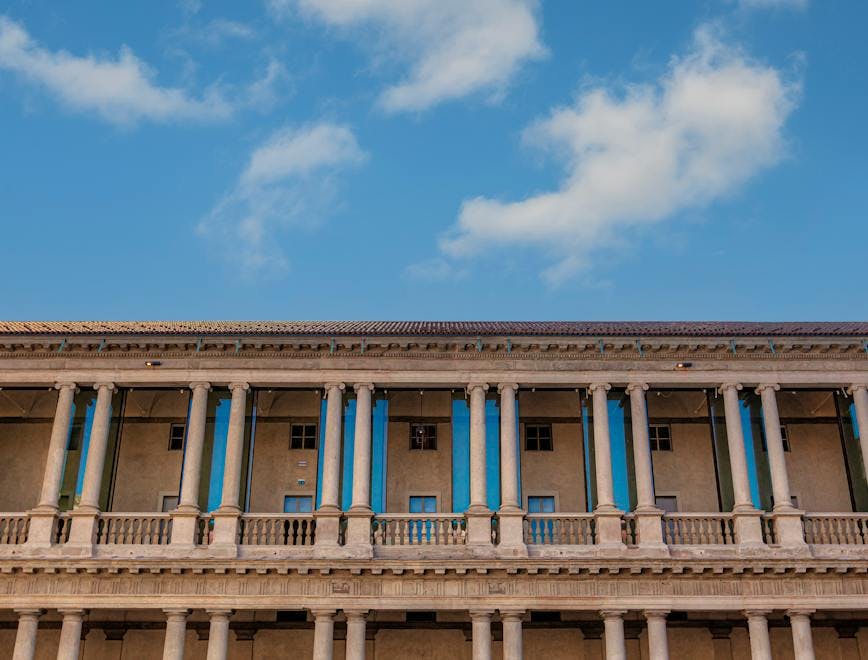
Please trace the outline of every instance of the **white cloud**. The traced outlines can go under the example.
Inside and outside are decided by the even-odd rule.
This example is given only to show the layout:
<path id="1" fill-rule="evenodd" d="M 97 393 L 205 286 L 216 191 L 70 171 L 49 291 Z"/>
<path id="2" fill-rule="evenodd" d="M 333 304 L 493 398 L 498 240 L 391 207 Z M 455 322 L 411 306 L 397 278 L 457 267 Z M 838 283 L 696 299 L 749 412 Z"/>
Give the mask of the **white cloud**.
<path id="1" fill-rule="evenodd" d="M 319 223 L 334 205 L 337 191 L 335 177 L 341 169 L 364 162 L 367 157 L 350 128 L 340 124 L 321 122 L 300 127 L 279 129 L 254 150 L 237 183 L 200 222 L 197 228 L 199 234 L 213 242 L 248 275 L 278 273 L 287 267 L 287 260 L 276 238 L 287 227 L 308 228 Z"/>
<path id="2" fill-rule="evenodd" d="M 671 61 L 668 71 L 653 85 L 634 85 L 618 94 L 602 86 L 583 90 L 572 105 L 555 109 L 550 115 L 526 129 L 526 142 L 554 150 L 564 161 L 566 173 L 558 190 L 533 195 L 515 203 L 480 196 L 463 202 L 455 228 L 441 241 L 441 251 L 450 258 L 461 258 L 500 247 L 535 246 L 552 255 L 553 263 L 542 275 L 554 285 L 588 266 L 594 251 L 637 239 L 641 227 L 658 223 L 687 208 L 705 205 L 726 195 L 781 159 L 785 149 L 782 127 L 795 105 L 799 89 L 775 69 L 752 60 L 737 49 L 725 46 L 706 28 L 697 31 L 692 51 Z"/>
<path id="3" fill-rule="evenodd" d="M 143 120 L 162 122 L 177 120 L 209 120 L 224 119 L 232 114 L 232 108 L 217 90 L 211 89 L 201 99 L 193 98 L 184 89 L 158 86 L 154 81 L 152 70 L 126 47 L 121 48 L 117 57 L 78 56 L 64 51 L 49 51 L 33 40 L 22 25 L 4 16 L 0 16 L 0 68 L 13 72 L 47 90 L 67 106 L 77 110 L 95 112 L 112 123 L 131 124 Z"/>
<path id="4" fill-rule="evenodd" d="M 544 57 L 545 49 L 540 40 L 535 0 L 400 0 L 269 0 L 268 5 L 274 15 L 285 15 L 296 5 L 303 15 L 339 29 L 357 31 L 366 44 L 379 44 L 379 60 L 398 60 L 409 66 L 406 78 L 382 91 L 380 98 L 381 107 L 391 112 L 423 110 L 446 100 L 463 97 L 476 92 L 502 93 L 525 61 Z"/>
<path id="5" fill-rule="evenodd" d="M 753 9 L 780 9 L 803 10 L 807 8 L 810 0 L 739 0 L 739 5 L 744 8 Z"/>

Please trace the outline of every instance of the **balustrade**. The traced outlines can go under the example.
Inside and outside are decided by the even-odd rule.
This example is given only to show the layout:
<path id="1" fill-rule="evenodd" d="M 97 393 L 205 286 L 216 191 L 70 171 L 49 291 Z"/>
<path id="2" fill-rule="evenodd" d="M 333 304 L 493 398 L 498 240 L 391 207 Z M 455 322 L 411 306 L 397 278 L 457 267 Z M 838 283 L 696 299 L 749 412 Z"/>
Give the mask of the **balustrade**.
<path id="1" fill-rule="evenodd" d="M 381 546 L 428 545 L 463 545 L 466 541 L 466 522 L 462 513 L 441 513 L 439 514 L 378 514 L 372 522 L 372 544 Z"/>
<path id="2" fill-rule="evenodd" d="M 167 513 L 149 514 L 127 513 L 102 513 L 98 519 L 96 531 L 96 544 L 100 545 L 111 544 L 129 544 L 162 545 L 169 543 L 171 532 L 171 516 Z"/>
<path id="3" fill-rule="evenodd" d="M 561 514 L 535 513 L 526 515 L 524 523 L 524 535 L 525 543 L 535 545 L 593 545 L 595 540 L 594 514 Z"/>
<path id="4" fill-rule="evenodd" d="M 811 513 L 803 515 L 805 539 L 808 544 L 825 544 L 864 545 L 868 544 L 868 513 L 842 513 L 820 514 Z"/>
<path id="5" fill-rule="evenodd" d="M 239 526 L 239 544 L 246 545 L 309 546 L 315 543 L 315 521 L 312 514 L 243 514 Z"/>
<path id="6" fill-rule="evenodd" d="M 671 545 L 730 545 L 736 543 L 732 514 L 726 513 L 668 513 L 663 516 L 663 531 L 664 543 Z"/>
<path id="7" fill-rule="evenodd" d="M 26 543 L 29 524 L 29 516 L 25 513 L 7 513 L 0 516 L 0 544 L 17 545 Z"/>

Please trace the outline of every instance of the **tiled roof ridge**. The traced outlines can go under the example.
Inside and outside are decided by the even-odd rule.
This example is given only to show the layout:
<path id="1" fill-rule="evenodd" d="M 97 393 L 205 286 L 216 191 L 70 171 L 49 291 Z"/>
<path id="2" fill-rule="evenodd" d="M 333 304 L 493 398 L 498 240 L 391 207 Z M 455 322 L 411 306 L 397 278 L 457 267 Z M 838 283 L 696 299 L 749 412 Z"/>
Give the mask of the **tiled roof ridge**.
<path id="1" fill-rule="evenodd" d="M 0 321 L 0 335 L 28 336 L 61 335 L 157 336 L 164 335 L 209 336 L 407 336 L 584 336 L 663 337 L 668 336 L 701 337 L 842 336 L 859 337 L 868 336 L 868 322 L 833 322 L 790 321 L 784 322 L 723 321 L 5 321 Z"/>

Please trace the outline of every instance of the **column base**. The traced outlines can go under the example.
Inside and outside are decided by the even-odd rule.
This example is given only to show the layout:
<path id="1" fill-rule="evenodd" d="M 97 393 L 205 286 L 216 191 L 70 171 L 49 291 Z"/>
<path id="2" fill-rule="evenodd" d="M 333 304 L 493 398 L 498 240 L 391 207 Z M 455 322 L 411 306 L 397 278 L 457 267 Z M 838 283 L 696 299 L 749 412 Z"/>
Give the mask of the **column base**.
<path id="1" fill-rule="evenodd" d="M 211 514 L 214 520 L 214 527 L 212 541 L 209 546 L 209 552 L 225 558 L 233 558 L 238 556 L 238 537 L 241 512 L 237 507 L 220 507 Z"/>
<path id="2" fill-rule="evenodd" d="M 604 508 L 601 507 L 594 511 L 594 518 L 596 535 L 596 545 L 612 549 L 626 549 L 623 539 L 622 531 L 623 517 L 622 512 L 616 509 Z"/>
<path id="3" fill-rule="evenodd" d="M 752 507 L 740 507 L 733 510 L 733 521 L 735 537 L 736 542 L 740 551 L 762 550 L 766 548 L 763 538 L 761 524 L 762 512 Z"/>
<path id="4" fill-rule="evenodd" d="M 528 557 L 527 547 L 524 541 L 524 511 L 517 508 L 504 508 L 497 513 L 497 520 L 499 540 L 497 547 L 498 554 L 513 557 Z"/>
<path id="5" fill-rule="evenodd" d="M 75 509 L 68 513 L 71 525 L 68 540 L 64 547 L 69 553 L 85 556 L 92 556 L 95 543 L 100 511 L 94 508 L 88 507 Z"/>
<path id="6" fill-rule="evenodd" d="M 470 546 L 487 548 L 492 546 L 492 530 L 491 526 L 492 512 L 485 506 L 477 505 L 479 506 L 472 506 L 465 512 L 466 526 L 466 545 Z"/>
<path id="7" fill-rule="evenodd" d="M 791 507 L 784 507 L 772 512 L 772 522 L 774 533 L 774 542 L 782 548 L 807 550 L 807 545 L 804 536 L 804 530 L 802 518 L 804 512 Z"/>
<path id="8" fill-rule="evenodd" d="M 364 558 L 373 558 L 373 550 L 371 540 L 371 529 L 373 513 L 369 508 L 351 509 L 344 514 L 346 518 L 346 524 L 344 544 L 344 550 L 353 557 Z"/>
<path id="9" fill-rule="evenodd" d="M 663 540 L 662 522 L 664 510 L 654 507 L 637 508 L 634 512 L 635 526 L 635 532 L 638 537 L 638 547 L 642 549 L 657 551 L 664 555 L 668 555 L 668 547 Z"/>
<path id="10" fill-rule="evenodd" d="M 329 507 L 318 510 L 314 515 L 316 525 L 314 545 L 314 557 L 333 557 L 336 549 L 340 547 L 341 523 L 342 513 L 336 508 Z"/>
<path id="11" fill-rule="evenodd" d="M 179 507 L 172 514 L 172 528 L 170 542 L 171 549 L 191 549 L 196 547 L 198 539 L 198 527 L 200 512 L 198 508 L 194 507 Z"/>
<path id="12" fill-rule="evenodd" d="M 45 549 L 54 545 L 57 516 L 59 511 L 57 507 L 43 506 L 38 506 L 28 512 L 29 521 L 26 547 L 32 549 Z"/>

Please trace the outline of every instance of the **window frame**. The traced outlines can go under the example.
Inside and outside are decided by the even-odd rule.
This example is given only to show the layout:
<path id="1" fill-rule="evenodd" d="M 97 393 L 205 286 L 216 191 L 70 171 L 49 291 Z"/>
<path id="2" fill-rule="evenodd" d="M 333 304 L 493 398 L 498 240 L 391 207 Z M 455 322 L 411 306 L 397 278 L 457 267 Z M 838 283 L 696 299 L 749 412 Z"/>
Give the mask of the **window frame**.
<path id="1" fill-rule="evenodd" d="M 554 452 L 553 429 L 551 423 L 541 422 L 524 422 L 524 434 L 525 438 L 524 447 L 524 451 Z M 542 439 L 539 433 L 541 429 L 547 430 L 547 439 L 548 447 L 542 447 Z M 535 430 L 533 441 L 535 446 L 531 446 L 531 429 Z"/>
<path id="2" fill-rule="evenodd" d="M 318 424 L 314 421 L 305 421 L 303 422 L 290 422 L 288 447 L 290 451 L 305 450 L 318 450 L 319 430 Z M 294 440 L 297 438 L 293 431 L 298 428 L 302 429 L 299 438 L 300 442 L 300 446 L 294 446 Z M 307 431 L 311 426 L 313 429 L 312 436 L 308 436 Z M 312 446 L 308 446 L 308 440 Z"/>
<path id="3" fill-rule="evenodd" d="M 418 494 L 412 494 L 408 495 L 408 513 L 422 515 L 439 513 L 440 505 L 440 497 L 434 494 L 429 494 L 422 493 Z M 413 511 L 413 500 L 422 500 L 422 511 Z M 433 511 L 426 510 L 427 506 L 431 501 L 433 501 Z"/>
<path id="4" fill-rule="evenodd" d="M 671 424 L 665 423 L 648 423 L 649 446 L 651 451 L 666 452 L 674 452 L 674 445 L 672 439 L 672 433 Z M 661 438 L 658 430 L 666 428 L 666 438 Z M 661 440 L 665 440 L 669 447 L 661 447 Z"/>
<path id="5" fill-rule="evenodd" d="M 558 509 L 557 504 L 557 497 L 552 494 L 528 494 L 526 497 L 526 509 L 528 513 L 556 513 Z M 531 501 L 540 501 L 541 507 L 539 511 L 531 511 Z M 550 502 L 552 510 L 547 512 L 543 503 L 547 503 Z"/>
<path id="6" fill-rule="evenodd" d="M 411 422 L 409 425 L 409 447 L 410 451 L 437 451 L 437 424 L 429 422 Z M 422 438 L 421 446 L 415 446 L 416 435 L 413 431 L 417 428 L 423 428 L 432 432 L 430 436 L 426 434 Z"/>
<path id="7" fill-rule="evenodd" d="M 285 493 L 283 499 L 283 513 L 290 514 L 306 514 L 313 513 L 314 507 L 313 495 L 309 493 Z M 287 504 L 288 500 L 294 500 L 296 503 L 296 510 L 290 511 L 287 510 Z M 298 505 L 303 500 L 308 502 L 310 509 L 306 511 L 300 509 Z"/>
<path id="8" fill-rule="evenodd" d="M 184 449 L 186 434 L 186 423 L 170 423 L 170 425 L 167 451 L 183 451 Z M 181 430 L 180 439 L 180 446 L 176 447 L 173 447 L 173 442 L 179 438 L 175 438 L 174 433 L 179 427 Z"/>

